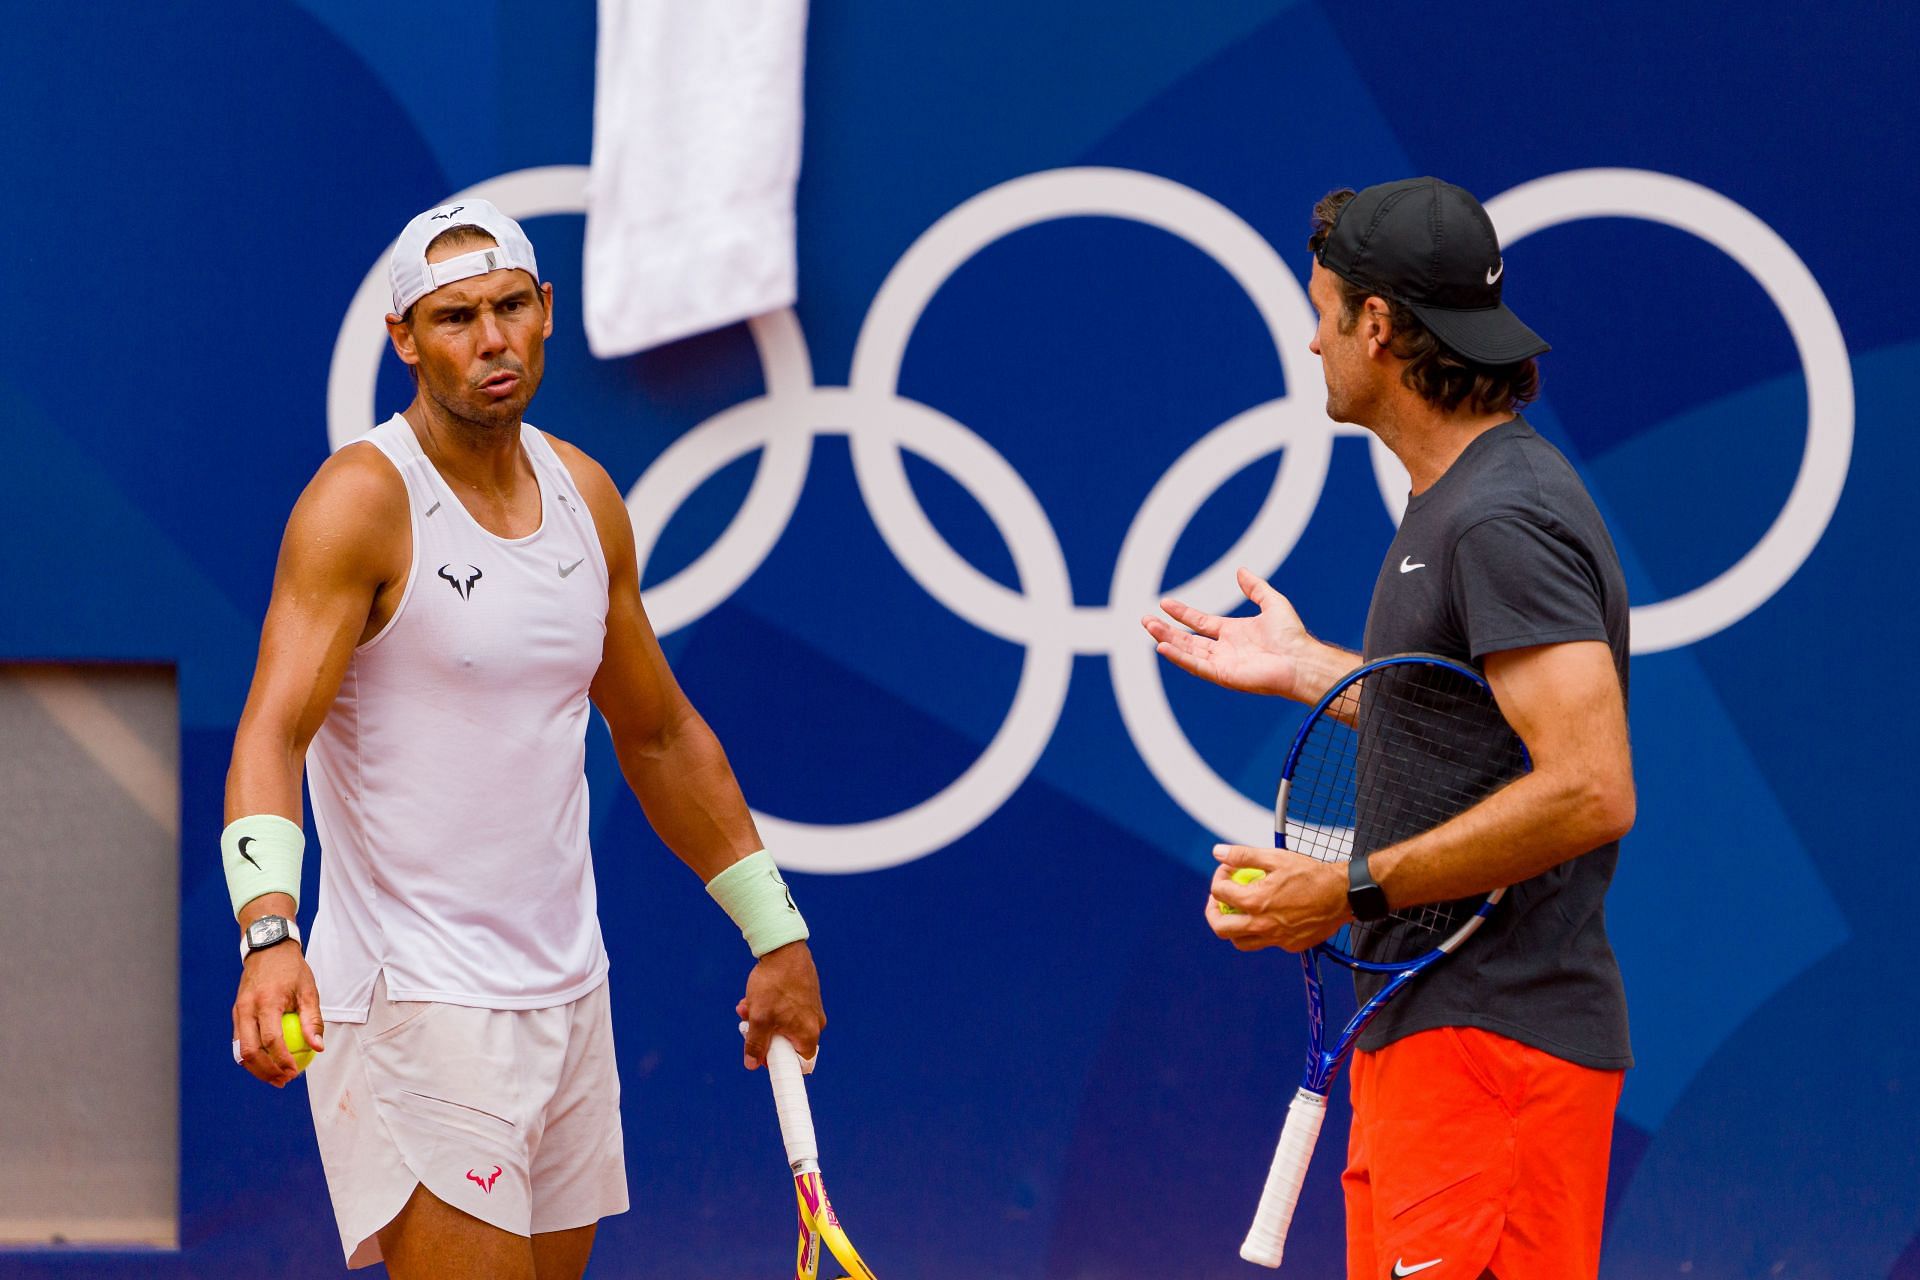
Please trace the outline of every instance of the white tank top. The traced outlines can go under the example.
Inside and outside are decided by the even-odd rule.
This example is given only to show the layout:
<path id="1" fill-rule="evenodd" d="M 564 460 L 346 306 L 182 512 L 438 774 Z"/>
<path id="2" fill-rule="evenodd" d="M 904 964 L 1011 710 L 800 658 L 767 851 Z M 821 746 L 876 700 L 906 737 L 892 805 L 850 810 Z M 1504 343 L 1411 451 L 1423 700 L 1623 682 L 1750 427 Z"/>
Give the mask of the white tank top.
<path id="1" fill-rule="evenodd" d="M 540 486 L 542 517 L 537 531 L 518 540 L 497 537 L 475 521 L 422 451 L 408 422 L 398 414 L 365 436 L 397 467 L 407 490 L 414 551 L 401 601 L 382 631 L 354 651 L 334 704 L 308 749 L 308 784 L 321 850 L 319 899 L 308 950 L 326 1020 L 364 1022 L 376 978 L 384 968 L 389 997 L 501 1009 L 542 1008 L 569 1002 L 597 987 L 607 971 L 589 849 L 589 803 L 584 761 L 589 686 L 601 662 L 608 605 L 608 574 L 593 517 L 561 460 L 539 430 L 522 425 L 522 446 Z"/>

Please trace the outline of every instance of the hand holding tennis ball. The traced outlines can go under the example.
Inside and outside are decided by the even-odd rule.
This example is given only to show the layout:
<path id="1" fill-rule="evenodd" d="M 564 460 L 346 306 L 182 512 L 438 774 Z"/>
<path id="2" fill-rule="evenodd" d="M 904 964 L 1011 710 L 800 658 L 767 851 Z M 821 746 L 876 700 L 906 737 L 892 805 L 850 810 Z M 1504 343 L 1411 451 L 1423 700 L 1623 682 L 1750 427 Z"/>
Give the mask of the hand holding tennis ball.
<path id="1" fill-rule="evenodd" d="M 1230 878 L 1237 884 L 1243 885 L 1250 884 L 1263 878 L 1267 874 L 1263 869 L 1252 867 L 1239 867 L 1232 872 Z M 1215 898 L 1216 906 L 1221 914 L 1239 914 L 1237 909 Z"/>
<path id="2" fill-rule="evenodd" d="M 298 1014 L 293 1012 L 285 1012 L 282 1018 L 282 1031 L 284 1043 L 298 1070 L 304 1071 L 316 1054 L 306 1042 Z"/>

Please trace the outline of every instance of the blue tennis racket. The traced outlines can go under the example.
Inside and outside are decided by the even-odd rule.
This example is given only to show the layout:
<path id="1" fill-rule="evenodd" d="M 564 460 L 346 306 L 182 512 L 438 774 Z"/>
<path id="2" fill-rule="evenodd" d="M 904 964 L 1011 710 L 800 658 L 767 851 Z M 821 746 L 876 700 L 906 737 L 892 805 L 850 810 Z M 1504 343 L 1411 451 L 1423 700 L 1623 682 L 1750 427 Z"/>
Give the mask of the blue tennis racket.
<path id="1" fill-rule="evenodd" d="M 1530 768 L 1525 748 L 1503 717 L 1485 679 L 1469 666 L 1433 655 L 1409 654 L 1377 659 L 1349 672 L 1313 707 L 1292 743 L 1282 773 L 1275 810 L 1275 846 L 1338 864 L 1437 828 Z M 1479 929 L 1506 892 L 1498 889 L 1482 897 L 1416 906 L 1371 923 L 1351 923 L 1301 956 L 1307 994 L 1309 1048 L 1303 1080 L 1290 1107 L 1255 1218 L 1240 1251 L 1247 1261 L 1277 1268 L 1322 1122 L 1331 1083 L 1359 1035 L 1376 1014 L 1420 974 L 1465 943 Z M 1321 957 L 1354 971 L 1358 1010 L 1331 1045 L 1327 1043 Z"/>

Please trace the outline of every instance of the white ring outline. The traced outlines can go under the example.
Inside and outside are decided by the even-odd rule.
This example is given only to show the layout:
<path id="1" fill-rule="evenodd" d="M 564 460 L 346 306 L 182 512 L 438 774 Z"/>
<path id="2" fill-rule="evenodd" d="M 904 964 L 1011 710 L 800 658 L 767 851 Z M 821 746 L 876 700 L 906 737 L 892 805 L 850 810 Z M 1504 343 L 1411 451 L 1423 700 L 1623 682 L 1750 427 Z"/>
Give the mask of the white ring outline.
<path id="1" fill-rule="evenodd" d="M 745 501 L 712 546 L 671 577 L 646 589 L 646 609 L 658 634 L 669 634 L 693 623 L 732 596 L 755 571 L 784 532 L 798 504 L 809 468 L 814 430 L 807 416 L 813 395 L 811 360 L 795 313 L 787 310 L 752 318 L 748 323 L 766 375 L 766 393 L 720 412 L 678 438 L 646 470 L 630 489 L 626 501 L 634 526 L 642 578 L 667 520 L 700 484 L 730 462 L 758 449 L 761 456 Z"/>
<path id="2" fill-rule="evenodd" d="M 1151 646 L 1134 641 L 1134 614 L 1116 602 L 1177 594 L 1215 613 L 1238 603 L 1232 566 L 1249 561 L 1270 575 L 1293 549 L 1323 490 L 1335 435 L 1354 434 L 1292 398 L 1319 383 L 1300 366 L 1313 323 L 1297 281 L 1264 240 L 1220 204 L 1169 179 L 1128 170 L 1081 168 L 1030 174 L 982 192 L 943 217 L 909 247 L 877 293 L 857 340 L 849 388 L 815 388 L 803 333 L 791 310 L 757 318 L 750 325 L 765 371 L 767 393 L 709 417 L 664 452 L 628 492 L 643 568 L 668 518 L 718 468 L 756 449 L 763 454 L 747 498 L 714 545 L 673 578 L 648 589 L 649 610 L 661 635 L 697 620 L 744 584 L 784 532 L 804 486 L 815 432 L 848 434 L 860 487 L 885 542 L 925 591 L 979 628 L 1028 647 L 1012 709 L 981 756 L 940 794 L 889 817 L 854 824 L 807 824 L 755 814 L 795 870 L 858 872 L 909 862 L 974 830 L 1027 778 L 1057 727 L 1075 652 L 1107 655 L 1119 710 L 1144 762 L 1172 799 L 1200 824 L 1242 840 L 1264 840 L 1270 814 L 1213 772 L 1176 721 Z M 1206 433 L 1161 476 L 1124 536 L 1106 606 L 1074 606 L 1064 558 L 1046 513 L 1022 478 L 984 439 L 934 409 L 897 396 L 899 365 L 921 314 L 945 281 L 980 249 L 1025 226 L 1072 216 L 1113 216 L 1160 227 L 1190 241 L 1235 277 L 1260 311 L 1281 359 L 1287 392 Z M 1687 594 L 1633 609 L 1636 653 L 1688 644 L 1736 623 L 1785 585 L 1824 533 L 1847 477 L 1853 425 L 1852 371 L 1833 310 L 1806 266 L 1770 227 L 1732 200 L 1684 179 L 1639 170 L 1592 169 L 1536 178 L 1486 203 L 1508 245 L 1558 223 L 1605 216 L 1637 217 L 1683 229 L 1719 247 L 1753 275 L 1785 317 L 1807 376 L 1810 424 L 1800 470 L 1786 505 L 1757 545 L 1720 576 Z M 903 447 L 948 470 L 986 510 L 1014 557 L 1022 590 L 1009 592 L 957 554 L 927 519 L 904 476 Z M 1278 450 L 1284 457 L 1259 514 L 1227 553 L 1187 584 L 1159 590 L 1173 547 L 1204 500 L 1246 466 Z M 336 449 L 370 426 L 381 348 L 351 340 L 386 314 L 384 253 L 354 296 L 332 354 L 328 400 L 329 439 Z M 501 175 L 452 196 L 484 196 L 516 218 L 585 211 L 586 168 L 554 166 Z M 1373 441 L 1376 481 L 1396 523 L 1405 505 L 1406 481 L 1396 459 Z"/>
<path id="3" fill-rule="evenodd" d="M 1850 467 L 1855 420 L 1855 399 L 1850 360 L 1837 318 L 1810 270 L 1778 233 L 1741 205 L 1702 185 L 1675 176 L 1640 170 L 1597 168 L 1550 175 L 1524 183 L 1486 202 L 1503 246 L 1510 247 L 1533 233 L 1570 222 L 1610 216 L 1647 221 L 1689 233 L 1726 254 L 1761 286 L 1786 323 L 1803 370 L 1807 399 L 1807 429 L 1800 463 L 1787 500 L 1765 533 L 1740 559 L 1706 583 L 1665 600 L 1635 606 L 1632 611 L 1632 649 L 1635 654 L 1666 651 L 1708 638 L 1738 623 L 1769 600 L 1796 573 L 1823 536 L 1839 502 Z M 1374 438 L 1370 452 L 1383 500 L 1396 524 L 1405 510 L 1409 481 L 1403 466 Z"/>
<path id="4" fill-rule="evenodd" d="M 1726 253 L 1760 285 L 1784 319 L 1803 368 L 1808 408 L 1806 439 L 1795 481 L 1785 504 L 1760 540 L 1730 567 L 1705 584 L 1668 599 L 1633 608 L 1632 645 L 1634 653 L 1658 652 L 1690 644 L 1723 631 L 1761 606 L 1792 578 L 1823 536 L 1839 501 L 1849 471 L 1855 420 L 1854 388 L 1849 354 L 1832 306 L 1805 263 L 1776 231 L 1740 204 L 1702 185 L 1675 176 L 1639 170 L 1602 168 L 1563 172 L 1526 182 L 1489 201 L 1486 207 L 1505 245 L 1576 218 L 1625 217 L 1660 223 L 1694 235 Z"/>
<path id="5" fill-rule="evenodd" d="M 784 866 L 815 872 L 859 872 L 899 865 L 940 849 L 977 828 L 1021 786 L 1049 742 L 1066 701 L 1074 655 L 1062 627 L 1043 628 L 1027 646 L 1012 705 L 992 740 L 960 777 L 930 798 L 885 818 L 846 824 L 812 824 L 754 814 Z M 1063 617 L 1071 599 L 1065 556 L 1040 504 L 1009 463 L 981 437 L 930 407 L 903 400 L 884 405 L 858 399 L 840 388 L 816 388 L 811 397 L 818 422 L 837 423 L 854 442 L 874 436 L 913 451 L 957 479 L 988 514 L 1011 552 L 1024 595 L 1060 601 L 1056 614 Z"/>
<path id="6" fill-rule="evenodd" d="M 1009 180 L 976 195 L 946 214 L 910 245 L 877 291 L 856 343 L 848 384 L 858 397 L 898 402 L 897 379 L 911 335 L 938 290 L 979 251 L 1016 231 L 1069 217 L 1102 216 L 1136 222 L 1169 232 L 1205 254 L 1232 277 L 1259 311 L 1280 361 L 1286 392 L 1270 404 L 1279 406 L 1301 386 L 1321 386 L 1316 362 L 1306 359 L 1315 323 L 1304 290 L 1269 243 L 1234 213 L 1210 198 L 1165 177 L 1132 170 L 1084 167 L 1045 171 Z M 875 437 L 856 440 L 856 469 L 885 541 L 911 574 L 949 609 L 991 634 L 1026 642 L 1036 631 L 1012 624 L 1027 612 L 1020 600 L 952 550 L 914 499 L 898 454 Z M 1190 581 L 1166 591 L 1211 611 L 1228 610 L 1240 600 L 1234 576 L 1237 565 L 1252 563 L 1271 573 L 1291 552 L 1316 505 L 1327 474 L 1336 426 L 1319 415 L 1323 430 L 1287 450 L 1267 496 L 1246 532 L 1217 560 Z M 1137 633 L 1139 611 L 1119 608 L 1111 597 L 1107 606 L 1075 606 L 1071 623 L 1076 652 L 1104 655 Z M 1187 450 L 1203 453 L 1221 427 Z"/>

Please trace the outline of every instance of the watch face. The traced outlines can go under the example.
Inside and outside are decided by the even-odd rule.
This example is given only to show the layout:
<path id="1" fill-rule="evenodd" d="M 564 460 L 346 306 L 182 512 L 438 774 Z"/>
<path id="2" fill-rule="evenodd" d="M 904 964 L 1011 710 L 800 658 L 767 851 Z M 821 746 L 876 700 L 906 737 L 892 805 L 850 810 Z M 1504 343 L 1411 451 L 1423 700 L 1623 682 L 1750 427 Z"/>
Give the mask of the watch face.
<path id="1" fill-rule="evenodd" d="M 285 922 L 277 917 L 266 917 L 252 923 L 248 929 L 248 938 L 251 946 L 258 947 L 278 941 L 286 936 Z"/>

